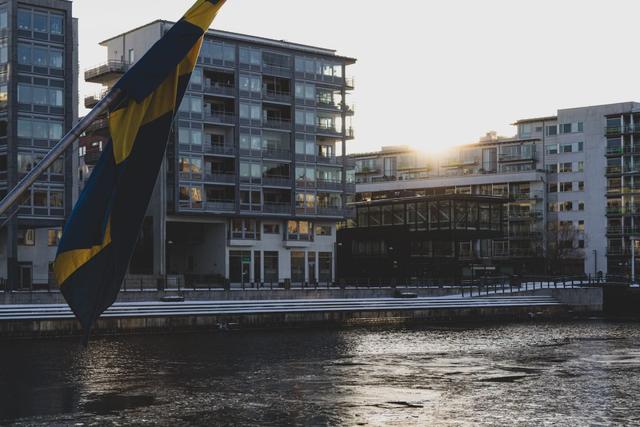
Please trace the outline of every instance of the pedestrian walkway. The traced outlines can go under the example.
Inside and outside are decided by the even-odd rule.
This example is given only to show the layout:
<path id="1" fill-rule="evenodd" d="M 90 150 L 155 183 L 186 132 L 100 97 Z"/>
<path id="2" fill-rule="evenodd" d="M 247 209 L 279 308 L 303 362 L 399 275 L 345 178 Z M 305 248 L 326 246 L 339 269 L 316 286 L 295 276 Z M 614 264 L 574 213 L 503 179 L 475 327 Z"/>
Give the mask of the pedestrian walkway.
<path id="1" fill-rule="evenodd" d="M 184 316 L 245 315 L 283 313 L 342 312 L 403 311 L 479 308 L 542 307 L 564 305 L 551 296 L 502 296 L 494 295 L 487 297 L 469 297 L 463 298 L 459 295 L 442 297 L 414 298 L 323 299 L 285 300 L 161 302 L 116 303 L 103 314 L 103 318 L 177 317 Z M 0 305 L 0 321 L 70 319 L 74 316 L 66 304 L 55 304 L 37 305 Z"/>

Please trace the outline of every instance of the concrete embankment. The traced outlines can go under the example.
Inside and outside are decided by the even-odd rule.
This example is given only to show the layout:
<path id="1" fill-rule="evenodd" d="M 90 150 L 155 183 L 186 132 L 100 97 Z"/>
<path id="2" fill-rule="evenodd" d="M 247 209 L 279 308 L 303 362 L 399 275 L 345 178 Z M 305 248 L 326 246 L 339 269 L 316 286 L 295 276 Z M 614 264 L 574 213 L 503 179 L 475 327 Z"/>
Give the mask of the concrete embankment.
<path id="1" fill-rule="evenodd" d="M 196 299 L 197 295 L 184 295 L 189 300 L 177 303 L 150 302 L 146 303 L 130 302 L 118 303 L 101 318 L 96 327 L 95 334 L 172 332 L 205 329 L 289 327 L 421 322 L 511 320 L 530 318 L 555 318 L 572 316 L 578 313 L 599 313 L 602 308 L 602 290 L 598 288 L 577 289 L 547 289 L 503 295 L 492 295 L 472 298 L 459 295 L 422 297 L 415 299 L 389 298 L 394 293 L 394 289 L 356 290 L 330 290 L 304 291 L 304 298 L 301 291 L 282 291 L 279 298 L 269 291 L 269 300 L 256 300 L 256 291 L 219 292 L 219 296 L 227 295 L 228 299 Z M 81 334 L 78 325 L 65 305 L 30 304 L 0 306 L 0 337 L 64 336 Z M 416 289 L 419 294 L 448 291 L 439 289 Z"/>

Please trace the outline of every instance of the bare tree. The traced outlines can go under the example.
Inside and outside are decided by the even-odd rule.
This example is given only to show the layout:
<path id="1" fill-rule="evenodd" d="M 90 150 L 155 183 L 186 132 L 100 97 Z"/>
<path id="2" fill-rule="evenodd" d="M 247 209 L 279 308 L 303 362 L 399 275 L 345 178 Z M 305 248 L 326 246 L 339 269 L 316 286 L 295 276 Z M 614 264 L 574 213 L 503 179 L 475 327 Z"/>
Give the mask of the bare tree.
<path id="1" fill-rule="evenodd" d="M 580 242 L 585 243 L 583 234 L 571 221 L 552 221 L 547 224 L 546 233 L 546 262 L 548 271 L 560 272 L 565 273 L 569 270 L 576 260 L 584 260 L 584 248 L 580 246 Z"/>

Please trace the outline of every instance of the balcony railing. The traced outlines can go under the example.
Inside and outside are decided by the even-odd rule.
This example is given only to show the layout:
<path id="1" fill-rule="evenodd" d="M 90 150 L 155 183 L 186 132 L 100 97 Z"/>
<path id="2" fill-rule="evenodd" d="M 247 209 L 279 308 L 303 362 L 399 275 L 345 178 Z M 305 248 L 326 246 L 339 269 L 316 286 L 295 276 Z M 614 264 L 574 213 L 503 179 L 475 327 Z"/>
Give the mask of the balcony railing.
<path id="1" fill-rule="evenodd" d="M 286 150 L 278 149 L 270 148 L 272 149 L 263 149 L 261 152 L 263 158 L 283 160 L 290 160 L 291 158 L 291 154 L 290 150 Z"/>
<path id="2" fill-rule="evenodd" d="M 235 211 L 235 201 L 231 200 L 213 200 L 200 203 L 195 205 L 187 201 L 181 201 L 179 204 L 179 209 L 183 211 L 202 212 L 230 212 Z"/>
<path id="3" fill-rule="evenodd" d="M 205 84 L 204 88 L 204 92 L 206 93 L 218 95 L 235 96 L 235 85 L 227 83 L 217 82 L 211 82 L 209 85 Z"/>
<path id="4" fill-rule="evenodd" d="M 208 182 L 219 183 L 234 184 L 236 180 L 236 176 L 235 173 L 217 173 L 206 173 L 204 176 L 205 181 Z"/>
<path id="5" fill-rule="evenodd" d="M 605 128 L 605 136 L 612 136 L 619 135 L 625 133 L 640 133 L 640 124 L 633 124 L 635 125 L 615 126 L 610 126 Z"/>
<path id="6" fill-rule="evenodd" d="M 501 154 L 499 157 L 499 161 L 504 162 L 528 161 L 534 161 L 536 160 L 534 152 L 530 154 Z"/>
<path id="7" fill-rule="evenodd" d="M 130 64 L 125 62 L 119 61 L 107 61 L 107 62 L 91 68 L 85 71 L 85 81 L 91 81 L 99 77 L 104 76 L 110 74 L 124 74 L 130 68 Z"/>
<path id="8" fill-rule="evenodd" d="M 318 207 L 317 210 L 317 214 L 321 216 L 340 217 L 345 217 L 347 212 L 348 211 L 340 207 Z"/>
<path id="9" fill-rule="evenodd" d="M 265 186 L 288 187 L 289 189 L 292 185 L 291 178 L 289 177 L 280 177 L 272 176 L 270 177 L 263 177 L 262 180 L 262 185 Z"/>
<path id="10" fill-rule="evenodd" d="M 263 98 L 268 101 L 281 102 L 286 103 L 290 103 L 292 99 L 292 95 L 290 91 L 284 91 L 272 90 L 264 88 L 262 94 L 263 92 Z"/>
<path id="11" fill-rule="evenodd" d="M 292 123 L 290 119 L 284 119 L 267 118 L 263 119 L 263 127 L 278 129 L 290 130 L 291 129 L 291 125 Z"/>
<path id="12" fill-rule="evenodd" d="M 318 179 L 316 182 L 317 186 L 317 189 L 326 190 L 342 190 L 343 186 L 343 185 L 341 181 L 329 180 L 324 180 Z"/>
<path id="13" fill-rule="evenodd" d="M 204 116 L 204 120 L 210 122 L 226 124 L 235 124 L 236 120 L 236 117 L 234 113 L 223 111 L 205 111 Z"/>
<path id="14" fill-rule="evenodd" d="M 235 146 L 229 145 L 219 145 L 205 144 L 203 147 L 203 151 L 206 153 L 216 154 L 223 155 L 235 155 L 237 150 Z"/>
<path id="15" fill-rule="evenodd" d="M 273 202 L 271 203 L 264 203 L 263 210 L 261 210 L 265 213 L 278 214 L 291 214 L 291 203 L 277 203 Z"/>

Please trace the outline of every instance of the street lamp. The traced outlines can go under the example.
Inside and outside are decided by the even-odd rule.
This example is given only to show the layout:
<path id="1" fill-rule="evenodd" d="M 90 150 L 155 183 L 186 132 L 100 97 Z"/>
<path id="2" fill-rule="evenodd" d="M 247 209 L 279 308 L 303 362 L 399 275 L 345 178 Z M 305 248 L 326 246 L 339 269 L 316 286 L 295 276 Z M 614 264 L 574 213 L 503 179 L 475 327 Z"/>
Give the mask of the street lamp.
<path id="1" fill-rule="evenodd" d="M 631 285 L 635 284 L 635 277 L 636 279 L 635 270 L 635 242 L 640 240 L 640 237 L 635 236 L 631 236 L 630 238 L 631 246 Z"/>

